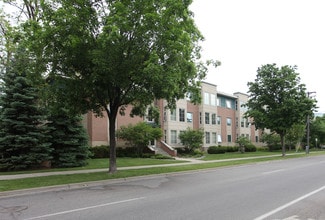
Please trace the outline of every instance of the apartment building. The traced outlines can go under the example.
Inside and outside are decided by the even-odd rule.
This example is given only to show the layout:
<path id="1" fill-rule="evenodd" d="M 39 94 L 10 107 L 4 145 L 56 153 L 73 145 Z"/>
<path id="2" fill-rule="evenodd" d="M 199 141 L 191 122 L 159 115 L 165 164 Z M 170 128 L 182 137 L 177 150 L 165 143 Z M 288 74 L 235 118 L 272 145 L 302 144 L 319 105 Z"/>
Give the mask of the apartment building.
<path id="1" fill-rule="evenodd" d="M 188 128 L 195 129 L 202 129 L 204 133 L 203 148 L 206 149 L 211 146 L 219 145 L 226 146 L 232 146 L 236 145 L 236 139 L 240 136 L 244 136 L 250 139 L 253 144 L 259 145 L 260 133 L 256 131 L 252 121 L 244 118 L 245 108 L 243 105 L 248 101 L 248 95 L 239 92 L 232 94 L 228 94 L 217 91 L 217 86 L 214 84 L 202 82 L 201 92 L 202 100 L 201 104 L 195 105 L 187 99 L 182 99 L 177 101 L 175 109 L 168 109 L 166 100 L 157 100 L 154 104 L 160 109 L 160 125 L 163 132 L 163 136 L 162 140 L 156 140 L 154 145 L 162 147 L 167 151 L 173 152 L 173 148 L 183 147 L 179 139 L 179 134 Z M 91 145 L 94 146 L 104 144 L 108 144 L 109 139 L 108 130 L 108 120 L 106 115 L 102 118 L 95 117 L 92 113 L 88 113 L 85 117 L 84 124 L 87 129 L 89 136 Z M 116 126 L 117 130 L 123 125 L 134 124 L 141 121 L 148 121 L 148 118 L 135 117 L 131 118 L 129 115 L 131 108 L 127 106 L 125 116 L 118 115 Z"/>

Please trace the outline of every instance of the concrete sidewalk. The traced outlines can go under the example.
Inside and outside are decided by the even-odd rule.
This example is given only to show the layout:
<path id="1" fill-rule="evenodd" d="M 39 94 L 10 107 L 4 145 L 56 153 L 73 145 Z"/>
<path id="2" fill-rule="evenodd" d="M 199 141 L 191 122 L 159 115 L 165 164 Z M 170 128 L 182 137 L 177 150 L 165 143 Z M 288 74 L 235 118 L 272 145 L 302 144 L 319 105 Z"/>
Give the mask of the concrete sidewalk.
<path id="1" fill-rule="evenodd" d="M 245 160 L 261 158 L 280 157 L 282 156 L 278 154 L 276 155 L 261 156 L 251 157 L 237 158 L 227 159 L 215 160 L 205 161 L 197 159 L 189 158 L 181 158 L 177 157 L 174 159 L 184 161 L 183 163 L 162 164 L 158 165 L 150 165 L 136 166 L 122 167 L 118 167 L 118 170 L 146 169 L 147 168 L 162 167 L 181 166 L 193 164 L 213 163 L 220 162 L 232 161 Z M 9 180 L 18 179 L 29 178 L 46 176 L 61 175 L 77 174 L 86 173 L 104 172 L 107 171 L 108 173 L 108 168 L 103 168 L 105 169 L 96 169 L 80 170 L 62 171 L 48 172 L 34 173 L 24 174 L 4 175 L 0 175 L 0 180 Z"/>

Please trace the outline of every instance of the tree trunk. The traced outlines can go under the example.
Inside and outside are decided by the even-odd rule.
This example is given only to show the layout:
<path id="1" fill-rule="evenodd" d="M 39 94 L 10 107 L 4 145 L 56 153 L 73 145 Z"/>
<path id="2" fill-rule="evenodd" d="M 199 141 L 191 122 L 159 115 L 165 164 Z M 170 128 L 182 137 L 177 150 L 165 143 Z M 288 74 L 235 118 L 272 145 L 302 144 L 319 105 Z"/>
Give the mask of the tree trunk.
<path id="1" fill-rule="evenodd" d="M 110 147 L 109 145 L 110 150 L 109 167 L 109 173 L 114 173 L 117 171 L 116 158 L 116 137 L 115 139 L 116 133 L 116 124 L 117 110 L 113 109 L 112 109 L 108 112 L 109 124 L 109 141 Z"/>
<path id="2" fill-rule="evenodd" d="M 283 158 L 285 156 L 286 152 L 285 146 L 285 142 L 284 135 L 282 134 L 280 135 L 281 139 L 282 153 Z"/>

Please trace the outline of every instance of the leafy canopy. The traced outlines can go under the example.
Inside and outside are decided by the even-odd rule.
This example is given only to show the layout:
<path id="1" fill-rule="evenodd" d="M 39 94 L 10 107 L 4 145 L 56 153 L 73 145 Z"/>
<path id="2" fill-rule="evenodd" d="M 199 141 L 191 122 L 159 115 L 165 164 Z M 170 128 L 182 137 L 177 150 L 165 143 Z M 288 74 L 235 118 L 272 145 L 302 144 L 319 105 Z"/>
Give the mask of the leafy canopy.
<path id="1" fill-rule="evenodd" d="M 285 154 L 284 137 L 288 130 L 295 124 L 302 124 L 306 119 L 307 115 L 312 115 L 315 105 L 315 101 L 308 96 L 305 85 L 300 83 L 300 79 L 299 75 L 296 71 L 297 67 L 286 66 L 278 67 L 274 64 L 267 64 L 258 68 L 256 78 L 254 82 L 248 82 L 249 92 L 250 97 L 246 105 L 248 109 L 244 116 L 254 118 L 254 124 L 257 129 L 269 129 L 280 135 L 281 139 L 283 155 Z"/>
<path id="2" fill-rule="evenodd" d="M 154 127 L 147 123 L 144 122 L 140 122 L 135 125 L 131 124 L 127 126 L 123 126 L 118 130 L 117 137 L 127 141 L 130 146 L 132 147 L 136 147 L 139 155 L 141 154 L 143 149 L 148 146 L 149 142 L 153 140 L 156 140 L 162 137 L 162 132 L 160 128 L 158 127 Z"/>
<path id="3" fill-rule="evenodd" d="M 184 98 L 185 94 L 191 92 L 193 101 L 200 102 L 200 82 L 205 76 L 207 69 L 200 61 L 200 49 L 199 42 L 204 39 L 194 23 L 193 14 L 189 9 L 190 0 L 107 0 L 100 0 L 96 1 L 82 0 L 75 1 L 67 0 L 56 0 L 54 1 L 43 1 L 39 8 L 42 12 L 41 22 L 29 21 L 28 26 L 32 48 L 37 52 L 40 65 L 47 67 L 48 79 L 55 99 L 78 112 L 84 112 L 91 110 L 100 115 L 104 109 L 109 117 L 110 137 L 115 137 L 115 124 L 117 113 L 123 113 L 127 105 L 133 106 L 132 114 L 141 114 L 156 99 L 164 99 L 168 101 L 170 107 L 175 107 L 176 100 Z M 116 172 L 115 138 L 110 138 L 110 172 Z"/>
<path id="4" fill-rule="evenodd" d="M 182 132 L 179 134 L 179 138 L 182 144 L 191 151 L 192 151 L 199 148 L 203 145 L 204 132 L 202 129 L 196 130 L 189 128 L 187 128 L 187 130 Z"/>
<path id="5" fill-rule="evenodd" d="M 262 129 L 266 128 L 276 132 L 281 135 L 286 133 L 286 131 L 294 125 L 305 121 L 308 114 L 312 116 L 312 111 L 315 106 L 315 101 L 309 98 L 307 94 L 305 85 L 300 83 L 300 78 L 298 73 L 296 73 L 296 67 L 287 66 L 277 67 L 276 64 L 266 64 L 257 69 L 257 75 L 255 81 L 248 83 L 250 98 L 246 105 L 249 109 L 246 113 L 246 117 L 253 117 L 256 128 Z"/>

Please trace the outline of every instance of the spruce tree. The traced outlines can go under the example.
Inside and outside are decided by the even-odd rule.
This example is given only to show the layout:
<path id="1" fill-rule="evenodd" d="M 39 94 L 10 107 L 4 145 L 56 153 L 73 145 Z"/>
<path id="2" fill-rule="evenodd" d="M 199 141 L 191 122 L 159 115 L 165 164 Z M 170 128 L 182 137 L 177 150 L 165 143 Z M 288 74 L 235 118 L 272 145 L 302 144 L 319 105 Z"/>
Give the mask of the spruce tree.
<path id="1" fill-rule="evenodd" d="M 24 52 L 20 51 L 16 55 L 7 65 L 2 77 L 3 83 L 1 87 L 0 100 L 0 126 L 0 170 L 18 170 L 35 168 L 39 168 L 43 162 L 51 160 L 51 150 L 50 145 L 45 134 L 44 120 L 44 116 L 38 105 L 38 91 L 27 77 L 28 71 L 28 60 L 23 57 Z"/>
<path id="2" fill-rule="evenodd" d="M 48 119 L 47 125 L 49 128 L 53 150 L 52 157 L 53 155 L 52 164 L 53 167 L 73 167 L 82 166 L 86 165 L 89 154 L 88 137 L 84 128 L 81 122 L 82 118 L 80 116 L 76 115 L 69 114 L 68 110 L 63 108 L 58 108 L 60 109 L 53 110 Z"/>

